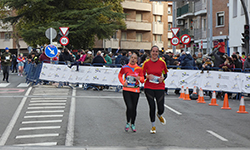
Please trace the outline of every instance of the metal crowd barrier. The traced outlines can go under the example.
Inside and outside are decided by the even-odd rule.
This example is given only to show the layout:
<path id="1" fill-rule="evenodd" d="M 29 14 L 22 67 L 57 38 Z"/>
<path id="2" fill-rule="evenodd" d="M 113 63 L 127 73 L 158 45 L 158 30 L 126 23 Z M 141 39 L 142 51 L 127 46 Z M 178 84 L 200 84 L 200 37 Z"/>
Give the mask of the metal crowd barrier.
<path id="1" fill-rule="evenodd" d="M 34 84 L 36 85 L 41 82 L 39 79 L 40 74 L 41 72 L 42 64 L 28 63 L 26 63 L 25 66 L 24 70 L 27 76 L 26 77 L 26 83 L 31 83 L 31 85 L 35 85 Z"/>

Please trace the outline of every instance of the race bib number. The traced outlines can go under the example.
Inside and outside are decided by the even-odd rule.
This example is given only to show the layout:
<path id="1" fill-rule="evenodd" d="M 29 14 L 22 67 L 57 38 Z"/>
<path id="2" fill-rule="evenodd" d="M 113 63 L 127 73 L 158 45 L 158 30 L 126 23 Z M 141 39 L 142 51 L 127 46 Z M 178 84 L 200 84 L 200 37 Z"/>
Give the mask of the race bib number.
<path id="1" fill-rule="evenodd" d="M 149 82 L 159 84 L 159 78 L 161 77 L 153 76 L 154 77 L 151 81 L 150 79 Z"/>
<path id="2" fill-rule="evenodd" d="M 6 60 L 10 60 L 10 56 L 6 56 L 5 58 Z"/>
<path id="3" fill-rule="evenodd" d="M 127 83 L 128 83 L 127 87 L 139 87 L 136 85 L 136 81 L 135 77 L 131 76 L 127 76 L 126 79 Z"/>

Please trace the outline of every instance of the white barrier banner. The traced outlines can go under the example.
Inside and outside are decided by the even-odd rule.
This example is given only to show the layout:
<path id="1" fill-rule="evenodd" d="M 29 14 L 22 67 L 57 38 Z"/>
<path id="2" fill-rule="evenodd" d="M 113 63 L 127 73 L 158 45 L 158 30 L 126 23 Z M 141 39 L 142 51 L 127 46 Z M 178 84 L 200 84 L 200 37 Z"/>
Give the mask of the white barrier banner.
<path id="1" fill-rule="evenodd" d="M 210 72 L 208 73 L 205 71 L 202 75 L 200 70 L 187 70 L 169 69 L 168 76 L 165 81 L 166 87 L 175 89 L 176 88 L 181 88 L 183 85 L 185 89 L 187 87 L 192 90 L 194 86 L 204 89 L 202 90 L 218 91 L 235 92 L 239 92 L 250 93 L 250 74 L 237 72 L 208 71 Z M 114 86 L 121 85 L 118 78 L 118 74 L 121 68 L 96 67 L 90 66 L 79 66 L 79 71 L 75 71 L 77 66 L 70 68 L 65 65 L 61 65 L 44 63 L 41 71 L 39 79 L 44 80 L 59 82 L 82 83 L 90 83 L 106 85 L 112 85 Z"/>

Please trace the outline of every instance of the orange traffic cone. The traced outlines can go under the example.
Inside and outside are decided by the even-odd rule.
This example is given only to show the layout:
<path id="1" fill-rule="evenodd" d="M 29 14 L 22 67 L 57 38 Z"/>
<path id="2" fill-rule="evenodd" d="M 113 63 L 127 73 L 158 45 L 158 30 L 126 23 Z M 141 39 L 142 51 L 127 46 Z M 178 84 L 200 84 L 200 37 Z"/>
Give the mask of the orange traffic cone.
<path id="1" fill-rule="evenodd" d="M 196 100 L 197 102 L 200 101 L 201 90 L 199 90 L 198 99 Z"/>
<path id="2" fill-rule="evenodd" d="M 185 95 L 184 86 L 182 86 L 180 95 L 179 99 L 180 98 L 184 99 L 185 97 Z"/>
<path id="3" fill-rule="evenodd" d="M 199 103 L 206 103 L 204 99 L 203 91 L 201 87 L 200 90 L 200 100 L 196 102 Z"/>
<path id="4" fill-rule="evenodd" d="M 196 86 L 194 86 L 193 91 L 192 95 L 193 94 L 197 94 L 197 90 Z"/>
<path id="5" fill-rule="evenodd" d="M 236 112 L 238 113 L 249 113 L 245 110 L 244 97 L 242 95 L 240 102 L 239 111 Z"/>
<path id="6" fill-rule="evenodd" d="M 189 91 L 187 86 L 186 89 L 185 98 L 182 100 L 191 100 L 189 95 Z"/>
<path id="7" fill-rule="evenodd" d="M 216 94 L 214 90 L 213 92 L 211 102 L 209 105 L 212 106 L 218 106 L 218 104 L 216 102 Z"/>
<path id="8" fill-rule="evenodd" d="M 224 99 L 223 107 L 220 108 L 222 109 L 231 109 L 229 106 L 228 98 L 228 94 L 226 93 L 225 92 Z"/>

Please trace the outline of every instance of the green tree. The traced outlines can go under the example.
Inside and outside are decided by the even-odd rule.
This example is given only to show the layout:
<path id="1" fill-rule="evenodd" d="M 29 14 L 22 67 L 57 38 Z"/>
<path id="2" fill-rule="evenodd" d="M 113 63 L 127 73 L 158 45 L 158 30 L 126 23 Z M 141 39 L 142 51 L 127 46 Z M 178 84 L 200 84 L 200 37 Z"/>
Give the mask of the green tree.
<path id="1" fill-rule="evenodd" d="M 49 43 L 49 41 L 45 36 L 45 32 L 47 28 L 54 27 L 59 33 L 59 27 L 64 26 L 69 27 L 69 33 L 70 44 L 75 48 L 92 48 L 94 44 L 95 37 L 101 39 L 110 38 L 117 30 L 126 28 L 124 20 L 124 16 L 123 9 L 121 5 L 122 0 L 17 0 L 1 0 L 4 6 L 7 6 L 12 9 L 17 11 L 15 16 L 3 18 L 5 22 L 10 22 L 17 25 L 17 29 L 20 33 L 25 42 L 32 46 L 41 45 L 45 43 Z"/>

